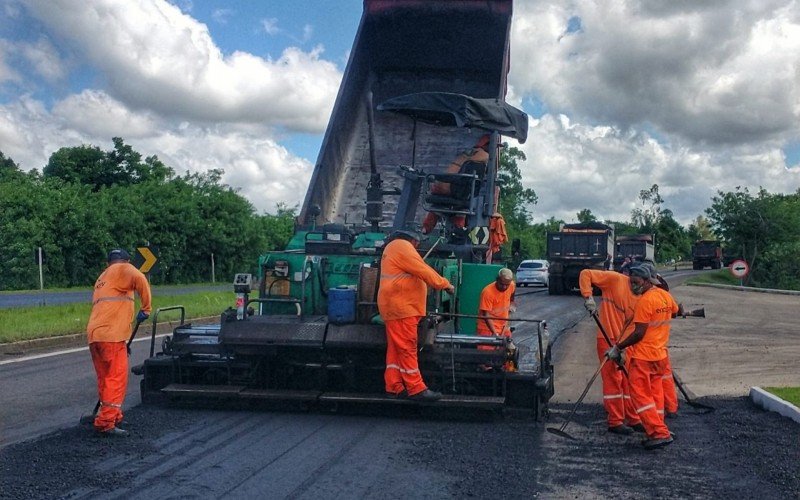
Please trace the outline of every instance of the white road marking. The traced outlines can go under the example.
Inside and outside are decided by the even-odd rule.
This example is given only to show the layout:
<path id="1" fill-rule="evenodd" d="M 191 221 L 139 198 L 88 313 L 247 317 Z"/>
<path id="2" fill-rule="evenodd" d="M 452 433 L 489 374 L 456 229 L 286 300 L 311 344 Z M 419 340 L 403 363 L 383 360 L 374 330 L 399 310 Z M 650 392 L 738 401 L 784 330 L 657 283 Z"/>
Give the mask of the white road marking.
<path id="1" fill-rule="evenodd" d="M 88 351 L 88 344 L 87 346 L 56 351 L 35 355 L 28 356 L 0 361 L 0 366 L 7 364 L 34 360 L 83 351 Z M 149 341 L 152 337 L 135 338 L 133 342 Z M 157 335 L 156 338 L 163 337 L 172 334 L 170 333 L 166 333 Z"/>

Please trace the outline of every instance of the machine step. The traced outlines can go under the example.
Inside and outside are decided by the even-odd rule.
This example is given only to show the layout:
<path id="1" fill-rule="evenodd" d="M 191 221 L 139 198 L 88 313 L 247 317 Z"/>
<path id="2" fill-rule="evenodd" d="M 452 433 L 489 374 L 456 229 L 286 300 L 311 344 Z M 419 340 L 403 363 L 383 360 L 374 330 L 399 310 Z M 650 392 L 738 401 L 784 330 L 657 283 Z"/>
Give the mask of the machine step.
<path id="1" fill-rule="evenodd" d="M 286 401 L 316 401 L 322 392 L 318 391 L 284 390 L 254 389 L 246 389 L 237 394 L 242 398 L 265 400 Z"/>
<path id="2" fill-rule="evenodd" d="M 245 388 L 245 386 L 209 385 L 181 384 L 170 384 L 161 389 L 161 392 L 174 396 L 208 396 L 237 397 Z"/>
<path id="3" fill-rule="evenodd" d="M 505 403 L 505 398 L 501 397 L 491 397 L 460 395 L 443 395 L 440 400 L 433 402 L 424 402 L 401 398 L 393 398 L 388 396 L 377 394 L 341 393 L 324 393 L 319 396 L 319 401 L 332 403 L 339 402 L 356 403 L 418 405 L 431 405 L 447 407 L 495 408 L 502 408 Z"/>

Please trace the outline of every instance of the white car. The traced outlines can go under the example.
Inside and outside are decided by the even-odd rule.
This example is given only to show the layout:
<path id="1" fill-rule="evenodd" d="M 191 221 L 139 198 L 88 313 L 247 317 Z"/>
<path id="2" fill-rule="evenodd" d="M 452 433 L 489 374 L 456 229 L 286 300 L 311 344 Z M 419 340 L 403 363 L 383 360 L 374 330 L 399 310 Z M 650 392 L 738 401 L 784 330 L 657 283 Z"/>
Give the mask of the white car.
<path id="1" fill-rule="evenodd" d="M 518 286 L 541 285 L 548 288 L 549 280 L 549 263 L 545 260 L 523 260 L 520 264 L 516 272 L 516 283 Z"/>

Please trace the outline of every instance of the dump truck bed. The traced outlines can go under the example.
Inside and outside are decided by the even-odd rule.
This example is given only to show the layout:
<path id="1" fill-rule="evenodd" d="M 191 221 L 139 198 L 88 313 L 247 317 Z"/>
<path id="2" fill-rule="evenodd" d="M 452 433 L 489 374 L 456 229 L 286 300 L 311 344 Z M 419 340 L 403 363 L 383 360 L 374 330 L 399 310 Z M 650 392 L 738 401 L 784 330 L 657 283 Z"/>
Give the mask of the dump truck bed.
<path id="1" fill-rule="evenodd" d="M 390 98 L 411 93 L 431 91 L 458 93 L 478 98 L 504 98 L 508 65 L 508 41 L 511 19 L 511 0 L 413 1 L 366 0 L 364 12 L 310 184 L 299 219 L 308 224 L 308 208 L 316 204 L 322 209 L 316 223 L 362 223 L 365 215 L 366 188 L 371 174 L 367 109 L 368 95 L 371 90 L 373 108 Z M 402 187 L 398 165 L 413 166 L 428 173 L 441 173 L 454 157 L 473 145 L 482 131 L 440 127 L 417 122 L 414 135 L 414 121 L 404 116 L 374 112 L 374 140 L 377 172 L 381 174 L 385 188 Z M 386 196 L 384 209 L 385 219 L 381 226 L 390 226 L 397 206 L 398 196 Z M 462 36 L 465 30 L 472 34 L 468 37 Z"/>

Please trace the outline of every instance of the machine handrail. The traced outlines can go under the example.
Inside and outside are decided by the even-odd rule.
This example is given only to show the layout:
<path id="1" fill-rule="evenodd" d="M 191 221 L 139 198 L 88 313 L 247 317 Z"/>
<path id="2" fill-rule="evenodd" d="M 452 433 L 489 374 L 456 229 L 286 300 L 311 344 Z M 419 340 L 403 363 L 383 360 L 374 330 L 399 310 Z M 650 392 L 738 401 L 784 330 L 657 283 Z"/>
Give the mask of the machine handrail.
<path id="1" fill-rule="evenodd" d="M 245 310 L 250 303 L 267 303 L 271 302 L 278 303 L 292 303 L 296 305 L 297 311 L 297 316 L 302 316 L 302 308 L 301 303 L 303 302 L 299 299 L 291 298 L 252 298 L 247 301 L 244 306 Z"/>
<path id="2" fill-rule="evenodd" d="M 176 306 L 172 306 L 161 308 L 156 309 L 153 315 L 153 324 L 151 336 L 150 353 L 151 359 L 154 355 L 155 337 L 156 336 L 157 322 L 158 315 L 162 312 L 181 309 L 181 317 L 180 326 L 185 323 L 185 307 L 181 305 Z"/>

